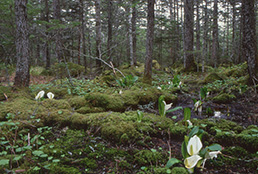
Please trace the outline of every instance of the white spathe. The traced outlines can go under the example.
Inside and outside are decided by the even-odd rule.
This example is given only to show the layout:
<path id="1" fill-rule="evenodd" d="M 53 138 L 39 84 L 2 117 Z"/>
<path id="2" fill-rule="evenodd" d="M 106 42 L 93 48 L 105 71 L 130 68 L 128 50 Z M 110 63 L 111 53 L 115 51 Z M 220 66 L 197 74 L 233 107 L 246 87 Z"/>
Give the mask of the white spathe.
<path id="1" fill-rule="evenodd" d="M 211 151 L 213 152 L 209 152 L 209 155 L 210 159 L 217 158 L 217 155 L 222 153 L 219 151 Z"/>
<path id="2" fill-rule="evenodd" d="M 193 168 L 194 167 L 195 167 L 198 162 L 198 161 L 202 159 L 199 155 L 193 155 L 189 157 L 184 160 L 185 167 L 189 169 Z"/>
<path id="3" fill-rule="evenodd" d="M 192 156 L 193 155 L 194 155 L 198 154 L 202 147 L 203 146 L 201 141 L 200 138 L 196 135 L 195 135 L 191 138 L 190 139 L 187 146 L 187 150 L 188 154 Z"/>
<path id="4" fill-rule="evenodd" d="M 190 127 L 193 126 L 192 122 L 190 120 L 186 120 L 188 124 Z"/>
<path id="5" fill-rule="evenodd" d="M 47 95 L 47 96 L 49 99 L 53 99 L 54 98 L 54 94 L 52 92 L 48 92 Z"/>
<path id="6" fill-rule="evenodd" d="M 43 90 L 39 92 L 35 98 L 37 100 L 38 100 L 44 96 L 45 92 L 45 90 L 44 92 Z"/>
<path id="7" fill-rule="evenodd" d="M 173 103 L 168 104 L 167 105 L 165 101 L 163 101 L 165 108 L 165 113 L 170 107 L 171 109 L 171 107 Z"/>

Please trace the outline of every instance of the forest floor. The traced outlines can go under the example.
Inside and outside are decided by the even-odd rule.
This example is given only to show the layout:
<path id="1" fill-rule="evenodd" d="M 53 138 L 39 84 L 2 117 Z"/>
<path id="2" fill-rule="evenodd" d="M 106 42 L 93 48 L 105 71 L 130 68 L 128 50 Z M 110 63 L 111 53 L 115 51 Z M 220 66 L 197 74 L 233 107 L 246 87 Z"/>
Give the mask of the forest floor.
<path id="1" fill-rule="evenodd" d="M 126 81 L 115 81 L 123 78 L 112 75 L 113 71 L 106 71 L 92 80 L 81 78 L 72 79 L 72 83 L 66 79 L 61 80 L 52 75 L 31 74 L 31 84 L 29 90 L 24 90 L 10 88 L 5 81 L 0 84 L 0 136 L 0 173 L 118 173 L 136 173 L 140 174 L 149 173 L 171 173 L 175 174 L 188 173 L 184 166 L 181 148 L 185 135 L 189 134 L 192 128 L 188 126 L 184 120 L 184 113 L 182 109 L 167 113 L 165 118 L 159 115 L 158 104 L 158 97 L 164 94 L 166 103 L 173 103 L 172 107 L 191 108 L 191 122 L 205 132 L 202 138 L 203 146 L 207 147 L 212 144 L 217 143 L 222 146 L 222 153 L 215 158 L 206 162 L 204 168 L 195 168 L 195 173 L 258 173 L 258 102 L 254 87 L 246 86 L 246 64 L 242 64 L 231 67 L 223 67 L 218 70 L 211 69 L 204 75 L 200 73 L 180 73 L 174 70 L 173 74 L 155 70 L 152 86 L 142 83 L 142 66 L 133 70 L 129 67 L 121 67 L 121 71 L 127 75 L 132 74 Z M 202 100 L 202 113 L 194 110 L 194 100 Z M 171 167 L 165 167 L 170 158 L 175 158 L 182 162 L 175 164 Z M 39 102 L 35 101 L 35 97 L 40 90 L 45 90 L 45 95 Z M 47 92 L 54 92 L 55 96 L 52 101 L 45 96 Z M 204 88 L 210 93 L 202 99 L 200 90 Z M 143 111 L 143 118 L 139 119 L 137 110 Z M 214 111 L 222 113 L 218 116 L 214 116 Z M 12 85 L 14 75 L 9 78 Z M 178 85 L 181 80 L 182 85 Z"/>

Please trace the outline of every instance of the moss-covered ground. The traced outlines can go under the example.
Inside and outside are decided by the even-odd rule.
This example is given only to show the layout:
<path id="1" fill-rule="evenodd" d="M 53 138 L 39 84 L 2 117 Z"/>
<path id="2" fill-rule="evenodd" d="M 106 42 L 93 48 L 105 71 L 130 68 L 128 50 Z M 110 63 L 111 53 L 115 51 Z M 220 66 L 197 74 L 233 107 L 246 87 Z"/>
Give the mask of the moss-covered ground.
<path id="1" fill-rule="evenodd" d="M 170 70 L 162 71 L 159 65 L 155 66 L 152 85 L 142 83 L 143 65 L 139 64 L 136 69 L 125 65 L 120 68 L 125 75 L 139 76 L 136 81 L 124 82 L 124 87 L 115 80 L 123 81 L 123 77 L 118 74 L 114 74 L 112 70 L 107 70 L 92 80 L 80 78 L 70 80 L 60 79 L 42 83 L 31 84 L 29 89 L 14 89 L 1 84 L 0 89 L 0 173 L 16 172 L 25 173 L 125 173 L 150 174 L 154 173 L 161 174 L 166 173 L 179 174 L 188 173 L 183 164 L 183 159 L 181 152 L 181 145 L 185 135 L 191 130 L 183 120 L 183 111 L 179 110 L 169 113 L 164 117 L 160 116 L 158 110 L 158 98 L 164 94 L 166 103 L 173 103 L 172 108 L 178 106 L 191 108 L 191 122 L 205 131 L 202 138 L 203 145 L 207 146 L 214 143 L 218 143 L 223 147 L 222 154 L 215 159 L 207 161 L 204 169 L 197 169 L 195 173 L 258 173 L 258 129 L 256 125 L 258 121 L 257 112 L 258 103 L 255 99 L 254 89 L 247 85 L 247 75 L 246 64 L 237 65 L 232 67 L 222 67 L 215 70 L 210 67 L 205 75 L 198 73 L 181 73 L 175 69 L 172 76 Z M 51 75 L 62 72 L 62 66 L 55 65 L 56 70 L 41 70 L 43 75 Z M 165 167 L 170 157 L 179 159 L 182 163 L 178 163 L 169 169 Z M 71 63 L 70 67 L 73 76 L 79 76 L 82 70 Z M 202 112 L 195 111 L 193 100 L 202 100 Z M 40 90 L 46 91 L 44 97 L 36 102 L 35 97 Z M 200 88 L 206 88 L 209 93 L 205 98 L 200 98 Z M 55 93 L 54 99 L 48 99 L 46 93 Z M 143 118 L 139 119 L 137 110 L 143 112 Z M 215 111 L 221 114 L 214 115 Z"/>

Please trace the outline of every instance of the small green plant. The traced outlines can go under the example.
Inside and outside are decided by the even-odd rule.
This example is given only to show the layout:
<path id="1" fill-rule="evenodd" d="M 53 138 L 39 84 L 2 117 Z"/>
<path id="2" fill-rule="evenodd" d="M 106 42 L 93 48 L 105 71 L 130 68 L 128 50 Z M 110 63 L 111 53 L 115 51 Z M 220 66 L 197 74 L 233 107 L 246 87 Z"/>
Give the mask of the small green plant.
<path id="1" fill-rule="evenodd" d="M 140 122 L 142 121 L 143 116 L 143 112 L 139 110 L 137 110 L 137 121 Z"/>
<path id="2" fill-rule="evenodd" d="M 136 81 L 138 80 L 138 76 L 133 76 L 130 74 L 131 75 L 126 75 L 126 76 L 118 80 L 118 78 L 116 81 L 120 87 L 125 88 L 125 87 L 129 87 L 133 86 Z"/>
<path id="3" fill-rule="evenodd" d="M 177 107 L 174 108 L 169 110 L 169 107 L 170 109 L 173 103 L 167 104 L 166 103 L 164 99 L 166 97 L 163 95 L 161 95 L 158 100 L 158 107 L 160 116 L 165 117 L 166 115 L 166 113 L 173 112 L 180 109 L 183 109 L 181 106 Z"/>

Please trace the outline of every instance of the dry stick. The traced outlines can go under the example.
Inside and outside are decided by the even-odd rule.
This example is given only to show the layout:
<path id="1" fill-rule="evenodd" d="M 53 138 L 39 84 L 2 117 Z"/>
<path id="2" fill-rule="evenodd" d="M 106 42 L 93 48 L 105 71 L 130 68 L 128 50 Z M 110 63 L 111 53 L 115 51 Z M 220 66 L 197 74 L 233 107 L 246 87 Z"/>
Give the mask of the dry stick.
<path id="1" fill-rule="evenodd" d="M 103 51 L 100 55 L 100 58 L 99 58 L 89 55 L 88 56 L 89 57 L 93 59 L 102 61 L 103 63 L 112 69 L 117 71 L 124 77 L 125 77 L 124 75 L 119 69 L 115 68 L 114 67 L 112 63 L 112 62 L 109 64 L 101 58 L 102 56 L 110 50 L 111 50 L 118 46 L 118 44 L 116 44 L 116 45 L 107 50 Z M 66 47 L 65 46 L 65 50 L 71 51 L 78 52 L 78 50 L 75 50 L 69 49 Z M 82 55 L 88 57 L 86 56 L 88 55 L 81 53 L 80 54 Z M 126 41 L 126 40 L 123 41 L 119 43 L 120 44 Z"/>
<path id="2" fill-rule="evenodd" d="M 169 150 L 169 161 L 171 158 L 171 152 L 172 154 L 171 149 L 170 140 L 171 140 L 170 136 L 170 132 L 168 127 L 168 132 L 169 140 L 167 142 Z"/>

